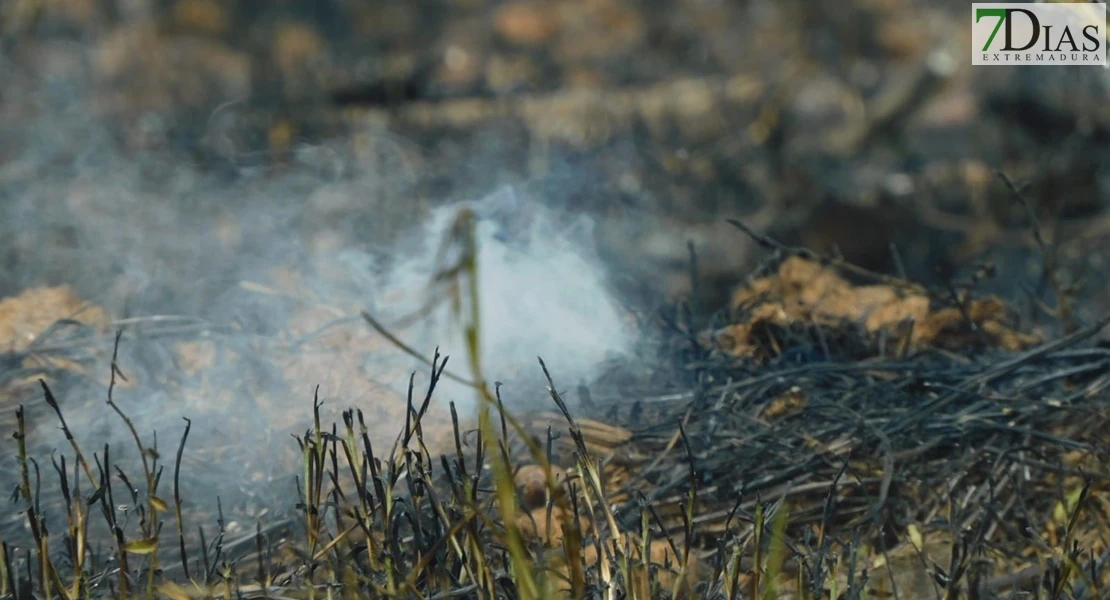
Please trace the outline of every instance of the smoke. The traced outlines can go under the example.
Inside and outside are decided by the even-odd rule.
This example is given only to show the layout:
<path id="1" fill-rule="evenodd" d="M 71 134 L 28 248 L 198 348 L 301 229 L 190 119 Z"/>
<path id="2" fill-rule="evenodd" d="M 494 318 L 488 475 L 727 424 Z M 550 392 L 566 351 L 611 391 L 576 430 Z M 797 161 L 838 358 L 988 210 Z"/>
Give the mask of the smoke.
<path id="1" fill-rule="evenodd" d="M 424 195 L 416 184 L 420 147 L 390 131 L 371 127 L 319 144 L 297 144 L 291 152 L 269 156 L 246 143 L 232 148 L 230 166 L 215 170 L 200 163 L 197 143 L 230 136 L 206 130 L 216 122 L 233 131 L 249 109 L 218 102 L 199 132 L 156 111 L 130 119 L 128 127 L 95 111 L 97 88 L 80 67 L 88 60 L 80 46 L 53 46 L 41 50 L 67 68 L 40 76 L 8 55 L 0 58 L 8 75 L 0 105 L 0 260 L 0 297 L 31 287 L 65 284 L 115 318 L 101 337 L 82 341 L 99 357 L 80 384 L 57 390 L 67 421 L 88 453 L 111 444 L 114 460 L 132 466 L 138 458 L 124 423 L 104 405 L 113 329 L 124 329 L 119 366 L 128 378 L 116 391 L 116 400 L 149 446 L 154 431 L 164 457 L 192 420 L 182 479 L 206 495 L 187 499 L 193 506 L 212 505 L 221 494 L 224 510 L 244 518 L 293 507 L 288 501 L 298 459 L 291 435 L 311 426 L 312 399 L 317 389 L 331 419 L 350 405 L 367 413 L 377 435 L 393 436 L 403 424 L 403 399 L 412 371 L 426 381 L 427 366 L 393 346 L 358 317 L 362 309 L 397 329 L 391 331 L 429 359 L 436 347 L 451 356 L 450 371 L 470 377 L 459 317 L 448 302 L 418 311 L 447 290 L 432 283 L 445 264 L 440 249 L 453 246 L 452 227 L 464 207 L 475 214 L 482 361 L 487 380 L 504 382 L 505 402 L 515 411 L 535 409 L 547 403 L 536 356 L 543 357 L 562 386 L 591 380 L 608 359 L 630 351 L 635 337 L 612 291 L 592 239 L 596 216 L 563 211 L 526 185 L 504 185 L 497 164 L 461 167 L 459 173 L 488 173 L 487 193 L 464 198 Z M 44 458 L 51 448 L 69 451 L 52 415 L 39 411 L 32 441 Z M 435 399 L 439 407 L 453 400 L 464 414 L 474 408 L 474 390 L 445 380 Z M 18 401 L 40 405 L 42 399 L 28 395 Z"/>
<path id="2" fill-rule="evenodd" d="M 478 313 L 481 360 L 488 377 L 505 383 L 511 408 L 532 409 L 544 401 L 544 380 L 536 362 L 539 355 L 565 384 L 591 379 L 606 361 L 628 351 L 632 343 L 630 328 L 610 291 L 593 242 L 594 219 L 584 214 L 563 215 L 507 185 L 479 200 L 448 205 L 432 211 L 418 235 L 417 250 L 385 276 L 386 289 L 428 290 L 426 284 L 440 272 L 457 264 L 460 249 L 448 247 L 445 255 L 443 242 L 452 243 L 452 229 L 458 226 L 460 211 L 469 210 L 476 218 L 473 231 L 477 250 Z M 470 320 L 445 302 L 428 311 L 414 332 L 423 347 L 439 346 L 447 355 L 469 359 L 462 326 Z M 474 392 L 455 385 L 447 389 L 447 396 L 461 400 Z M 408 295 L 392 306 L 422 306 L 419 295 Z"/>

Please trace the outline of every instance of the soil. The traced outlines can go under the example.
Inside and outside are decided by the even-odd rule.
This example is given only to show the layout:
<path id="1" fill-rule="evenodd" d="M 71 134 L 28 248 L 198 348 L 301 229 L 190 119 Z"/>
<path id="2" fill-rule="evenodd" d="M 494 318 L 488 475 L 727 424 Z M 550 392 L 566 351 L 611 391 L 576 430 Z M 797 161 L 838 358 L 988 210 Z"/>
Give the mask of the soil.
<path id="1" fill-rule="evenodd" d="M 366 286 L 333 258 L 345 248 L 384 254 L 435 207 L 489 195 L 504 185 L 565 214 L 590 218 L 594 241 L 631 320 L 656 326 L 656 310 L 680 301 L 694 339 L 742 364 L 782 366 L 788 342 L 809 335 L 809 324 L 856 344 L 854 360 L 874 358 L 877 337 L 909 350 L 975 359 L 981 351 L 1023 352 L 1110 314 L 1110 75 L 1092 68 L 971 68 L 967 3 L 896 0 L 813 1 L 491 0 L 224 3 L 213 0 L 13 0 L 0 10 L 0 63 L 7 74 L 0 102 L 0 403 L 6 430 L 23 404 L 43 450 L 63 446 L 38 380 L 56 387 L 67 415 L 82 415 L 80 441 L 97 447 L 115 415 L 104 410 L 114 330 L 125 328 L 119 401 L 171 438 L 185 426 L 165 415 L 195 408 L 197 429 L 216 433 L 185 460 L 194 490 L 246 475 L 221 503 L 237 533 L 249 537 L 251 522 L 284 505 L 303 458 L 289 436 L 304 434 L 313 395 L 323 389 L 323 422 L 336 421 L 345 406 L 360 406 L 374 436 L 387 449 L 406 420 L 409 365 L 402 352 L 357 320 Z M 751 416 L 763 425 L 802 417 L 813 399 L 800 389 L 777 389 Z M 602 450 L 648 418 L 620 403 L 597 428 Z M 647 365 L 663 396 L 704 375 L 704 368 Z M 646 458 L 633 444 L 607 474 L 619 484 Z M 435 404 L 424 425 L 450 449 L 447 406 Z M 925 571 L 906 568 L 903 588 L 928 588 Z M 217 499 L 199 491 L 191 508 L 211 516 Z M 19 518 L 0 522 L 0 535 L 26 538 Z M 930 558 L 953 540 L 928 532 Z M 696 364 L 709 359 L 686 347 L 676 353 Z M 831 268 L 851 262 L 877 278 Z M 637 431 L 657 453 L 660 433 Z M 177 230 L 203 231 L 196 239 L 178 240 Z M 817 253 L 804 260 L 790 252 L 804 246 Z M 887 560 L 909 562 L 905 545 Z M 737 219 L 758 235 L 748 235 L 726 219 Z M 246 461 L 235 444 L 257 450 Z"/>

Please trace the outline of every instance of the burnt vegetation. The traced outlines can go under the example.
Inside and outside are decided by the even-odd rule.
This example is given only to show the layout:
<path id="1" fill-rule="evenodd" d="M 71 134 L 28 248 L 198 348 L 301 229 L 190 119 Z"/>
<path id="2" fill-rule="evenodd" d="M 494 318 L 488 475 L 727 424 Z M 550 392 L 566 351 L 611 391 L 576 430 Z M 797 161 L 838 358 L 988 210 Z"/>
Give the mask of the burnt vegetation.
<path id="1" fill-rule="evenodd" d="M 966 3 L 854 2 L 351 2 L 225 3 L 203 0 L 50 2 L 6 0 L 0 11 L 0 62 L 12 73 L 0 98 L 0 298 L 0 359 L 0 600 L 129 598 L 507 598 L 1090 599 L 1110 597 L 1110 346 L 1107 173 L 1110 126 L 1104 70 L 970 69 L 960 39 L 967 27 Z M 500 324 L 479 320 L 477 214 L 464 209 L 445 231 L 427 299 L 395 321 L 367 298 L 377 253 L 405 261 L 396 243 L 405 225 L 506 182 L 528 189 L 546 205 L 590 221 L 614 286 L 635 300 L 614 318 L 636 321 L 635 349 L 587 382 L 538 357 L 530 375 L 547 389 L 541 400 L 486 378 L 503 366 L 480 362 L 482 331 Z M 373 382 L 384 401 L 325 403 L 334 388 L 371 388 L 366 359 L 385 348 L 421 361 L 394 416 L 382 409 L 395 389 Z M 463 325 L 463 351 L 446 356 L 411 339 L 409 327 L 443 306 Z M 505 248 L 551 255 L 531 237 L 552 236 L 513 201 L 497 216 Z M 180 407 L 197 408 L 172 431 L 149 425 Z M 115 320 L 77 298 L 120 299 Z M 463 386 L 475 403 L 448 401 L 447 386 Z M 272 398 L 295 389 L 303 415 Z M 297 434 L 274 442 L 293 418 Z M 536 295 L 568 282 L 549 278 Z"/>
<path id="2" fill-rule="evenodd" d="M 537 367 L 547 381 L 552 411 L 512 416 L 505 408 L 500 384 L 488 389 L 471 354 L 471 384 L 482 400 L 477 424 L 451 404 L 451 432 L 446 445 L 426 437 L 423 423 L 442 377 L 453 376 L 438 351 L 428 362 L 428 385 L 421 391 L 410 381 L 405 427 L 394 439 L 371 439 L 362 410 L 347 409 L 338 423 L 322 422 L 319 399 L 311 403 L 311 425 L 294 441 L 303 459 L 289 516 L 256 523 L 254 531 L 229 533 L 222 511 L 210 516 L 189 509 L 189 497 L 221 491 L 182 488 L 182 458 L 190 452 L 191 421 L 173 448 L 139 430 L 113 400 L 114 386 L 126 379 L 126 368 L 113 352 L 106 403 L 132 435 L 142 472 L 127 472 L 114 461 L 119 448 L 81 448 L 50 385 L 40 379 L 41 393 L 70 444 L 47 455 L 35 454 L 23 406 L 15 411 L 16 458 L 4 464 L 12 509 L 22 515 L 28 537 L 2 543 L 0 595 L 13 598 L 157 597 L 416 597 L 570 597 L 825 598 L 899 597 L 992 598 L 1028 593 L 1047 598 L 1102 598 L 1108 582 L 1106 504 L 1110 453 L 1105 442 L 1110 351 L 1096 336 L 1110 321 L 1063 324 L 1050 339 L 1007 351 L 993 337 L 959 350 L 941 343 L 910 344 L 886 327 L 875 330 L 814 312 L 810 324 L 782 327 L 772 319 L 756 323 L 759 306 L 779 301 L 765 295 L 704 319 L 682 301 L 658 312 L 651 358 L 686 376 L 649 374 L 642 364 L 620 364 L 570 409 L 557 379 L 540 360 Z M 796 259 L 888 286 L 895 298 L 924 293 L 934 311 L 949 309 L 959 322 L 936 334 L 969 341 L 984 333 L 986 321 L 972 310 L 978 278 L 934 290 L 766 238 L 736 223 L 771 253 L 751 281 Z M 719 344 L 721 328 L 746 323 L 753 343 L 742 352 Z M 465 251 L 454 277 L 465 277 L 478 259 Z"/>

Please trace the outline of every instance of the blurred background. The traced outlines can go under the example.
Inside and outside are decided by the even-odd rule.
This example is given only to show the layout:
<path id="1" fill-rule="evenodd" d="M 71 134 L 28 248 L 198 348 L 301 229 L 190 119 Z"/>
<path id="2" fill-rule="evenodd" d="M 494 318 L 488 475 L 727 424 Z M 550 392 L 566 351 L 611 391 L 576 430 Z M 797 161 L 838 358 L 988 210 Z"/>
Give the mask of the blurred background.
<path id="1" fill-rule="evenodd" d="M 1107 227 L 1094 219 L 1106 209 L 1110 76 L 1102 69 L 970 68 L 968 3 L 891 0 L 762 2 L 611 0 L 376 2 L 321 1 L 225 2 L 214 0 L 15 0 L 5 3 L 5 92 L 6 159 L 18 152 L 19 130 L 32 118 L 78 97 L 81 105 L 66 109 L 103 124 L 108 140 L 67 139 L 68 151 L 80 154 L 82 145 L 108 143 L 123 157 L 168 152 L 202 172 L 235 175 L 254 169 L 285 173 L 307 159 L 329 181 L 363 178 L 365 193 L 305 200 L 298 215 L 314 244 L 357 236 L 379 240 L 437 203 L 485 195 L 499 185 L 512 184 L 557 207 L 597 215 L 601 249 L 629 275 L 670 291 L 686 292 L 687 241 L 695 244 L 706 277 L 728 287 L 751 258 L 752 248 L 722 218 L 748 218 L 754 228 L 880 269 L 888 268 L 894 240 L 911 277 L 935 279 L 1013 242 L 1028 246 L 1026 211 L 994 172 L 1001 170 L 1020 183 L 1043 217 L 1061 219 L 1061 237 L 1081 243 L 1104 241 Z M 720 302 L 722 288 L 706 285 L 707 302 Z M 0 287 L 9 294 L 22 280 L 9 274 Z M 19 103 L 27 87 L 36 88 L 35 102 Z M 305 148 L 325 149 L 309 160 Z"/>
<path id="2" fill-rule="evenodd" d="M 7 407 L 23 401 L 42 410 L 36 380 L 45 373 L 66 390 L 65 409 L 89 440 L 125 439 L 115 418 L 101 410 L 113 331 L 124 328 L 125 407 L 145 430 L 176 439 L 189 415 L 201 453 L 189 474 L 206 486 L 239 481 L 241 501 L 223 506 L 250 518 L 281 504 L 288 477 L 267 492 L 258 482 L 273 481 L 299 458 L 287 434 L 304 429 L 316 385 L 335 410 L 354 404 L 371 412 L 387 438 L 399 423 L 409 371 L 425 368 L 398 354 L 358 318 L 359 309 L 400 317 L 420 305 L 410 292 L 436 270 L 436 250 L 460 201 L 477 206 L 487 249 L 494 378 L 534 368 L 536 354 L 568 357 L 560 372 L 569 385 L 590 380 L 611 356 L 635 354 L 642 314 L 682 297 L 708 316 L 766 253 L 724 219 L 738 219 L 773 238 L 940 287 L 994 265 L 985 287 L 1005 293 L 1029 321 L 1054 304 L 1034 230 L 1040 228 L 1068 284 L 1075 284 L 1080 321 L 1110 310 L 1106 254 L 1110 244 L 1110 72 L 1100 68 L 971 67 L 968 2 L 914 0 L 444 0 L 430 1 L 6 0 L 0 6 L 0 299 L 0 389 Z M 63 441 L 47 411 L 40 431 L 44 450 Z M 421 352 L 455 341 L 418 337 Z M 1017 184 L 1029 207 L 1003 182 L 1000 171 Z M 699 283 L 690 285 L 693 254 Z"/>

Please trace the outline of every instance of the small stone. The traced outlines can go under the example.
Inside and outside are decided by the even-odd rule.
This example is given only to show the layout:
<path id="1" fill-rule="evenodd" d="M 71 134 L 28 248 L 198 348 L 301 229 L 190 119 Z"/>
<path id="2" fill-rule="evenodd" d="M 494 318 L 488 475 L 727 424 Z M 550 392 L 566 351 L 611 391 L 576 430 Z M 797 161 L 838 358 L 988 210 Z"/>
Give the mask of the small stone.
<path id="1" fill-rule="evenodd" d="M 178 27 L 187 31 L 215 36 L 223 34 L 229 27 L 229 18 L 224 7 L 214 0 L 180 0 L 172 7 L 172 22 Z"/>
<path id="2" fill-rule="evenodd" d="M 501 36 L 511 43 L 523 45 L 538 45 L 550 41 L 559 30 L 553 12 L 550 7 L 542 3 L 526 1 L 517 1 L 506 4 L 497 10 L 494 17 L 494 27 Z"/>
<path id="3" fill-rule="evenodd" d="M 530 464 L 519 468 L 514 477 L 514 482 L 527 508 L 533 508 L 544 507 L 547 503 L 547 480 L 544 470 L 540 465 Z M 557 485 L 561 485 L 566 479 L 565 469 L 555 466 L 551 466 L 552 475 Z M 561 494 L 562 490 L 560 486 L 554 493 Z"/>
<path id="4" fill-rule="evenodd" d="M 311 67 L 312 63 L 324 54 L 325 46 L 323 39 L 315 29 L 306 25 L 297 23 L 288 23 L 279 27 L 275 35 L 274 53 L 275 59 L 279 67 L 286 75 L 295 74 L 304 69 Z"/>
<path id="5" fill-rule="evenodd" d="M 920 122 L 927 127 L 944 127 L 953 128 L 966 125 L 976 118 L 979 112 L 978 99 L 968 90 L 956 90 L 949 93 L 941 95 L 925 105 L 920 114 Z"/>
<path id="6" fill-rule="evenodd" d="M 658 539 L 651 542 L 648 550 L 650 563 L 658 565 L 656 580 L 660 588 L 669 592 L 677 582 L 681 566 L 670 542 L 664 539 Z M 686 556 L 685 573 L 682 580 L 681 592 L 688 596 L 697 584 L 700 573 L 703 569 L 698 558 L 691 553 Z M 633 586 L 639 593 L 633 595 L 637 597 L 651 597 L 648 574 L 641 566 L 634 568 L 633 581 Z"/>
<path id="7" fill-rule="evenodd" d="M 564 537 L 564 526 L 573 520 L 572 516 L 566 513 L 560 508 L 556 506 L 551 508 L 549 521 L 547 507 L 542 507 L 534 509 L 528 513 L 520 516 L 517 520 L 517 525 L 526 539 L 539 539 L 548 548 L 561 547 Z M 586 532 L 589 523 L 585 517 L 580 517 L 578 524 L 579 532 Z"/>
<path id="8" fill-rule="evenodd" d="M 481 77 L 484 58 L 481 54 L 477 43 L 465 36 L 458 36 L 461 38 L 448 43 L 443 51 L 440 68 L 436 72 L 436 81 L 441 84 L 453 89 L 464 89 L 474 84 Z"/>
<path id="9" fill-rule="evenodd" d="M 891 56 L 897 58 L 908 58 L 921 54 L 928 44 L 929 40 L 926 33 L 917 19 L 905 18 L 888 18 L 879 25 L 876 32 L 877 44 Z"/>

